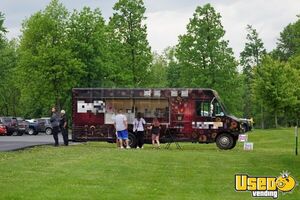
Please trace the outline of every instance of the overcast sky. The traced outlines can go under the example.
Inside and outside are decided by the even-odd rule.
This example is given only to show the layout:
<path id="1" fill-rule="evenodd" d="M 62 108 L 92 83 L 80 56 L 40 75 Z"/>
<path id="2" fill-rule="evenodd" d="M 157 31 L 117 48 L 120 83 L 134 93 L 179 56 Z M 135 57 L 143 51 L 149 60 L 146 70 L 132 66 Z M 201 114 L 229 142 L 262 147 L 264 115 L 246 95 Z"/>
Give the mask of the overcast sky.
<path id="1" fill-rule="evenodd" d="M 178 41 L 178 35 L 185 33 L 187 23 L 192 16 L 197 6 L 211 3 L 222 16 L 222 23 L 225 29 L 226 33 L 225 37 L 234 51 L 236 56 L 243 50 L 245 41 L 246 33 L 245 29 L 247 24 L 251 24 L 258 32 L 264 43 L 267 50 L 272 50 L 275 46 L 280 33 L 286 25 L 297 20 L 296 15 L 300 14 L 300 0 L 221 0 L 208 0 L 204 1 L 200 0 L 145 0 L 148 31 L 148 39 L 153 51 L 162 52 L 162 50 L 169 46 L 176 45 Z M 9 39 L 20 36 L 20 28 L 23 20 L 29 17 L 34 13 L 45 8 L 45 7 L 51 0 L 0 0 L 0 11 L 5 14 L 5 26 L 9 32 L 7 35 Z M 92 8 L 99 7 L 106 21 L 111 16 L 113 12 L 112 8 L 116 0 L 60 0 L 69 10 L 80 9 L 84 6 L 88 6 Z"/>

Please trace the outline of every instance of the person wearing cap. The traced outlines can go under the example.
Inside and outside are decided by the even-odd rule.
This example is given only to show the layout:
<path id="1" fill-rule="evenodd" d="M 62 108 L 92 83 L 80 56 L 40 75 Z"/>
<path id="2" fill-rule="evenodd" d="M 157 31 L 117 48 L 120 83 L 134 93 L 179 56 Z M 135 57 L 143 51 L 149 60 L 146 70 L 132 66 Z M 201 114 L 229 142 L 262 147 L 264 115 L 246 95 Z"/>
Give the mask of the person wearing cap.
<path id="1" fill-rule="evenodd" d="M 67 147 L 68 145 L 68 124 L 65 113 L 66 113 L 65 110 L 61 110 L 60 127 L 63 138 L 64 143 Z"/>

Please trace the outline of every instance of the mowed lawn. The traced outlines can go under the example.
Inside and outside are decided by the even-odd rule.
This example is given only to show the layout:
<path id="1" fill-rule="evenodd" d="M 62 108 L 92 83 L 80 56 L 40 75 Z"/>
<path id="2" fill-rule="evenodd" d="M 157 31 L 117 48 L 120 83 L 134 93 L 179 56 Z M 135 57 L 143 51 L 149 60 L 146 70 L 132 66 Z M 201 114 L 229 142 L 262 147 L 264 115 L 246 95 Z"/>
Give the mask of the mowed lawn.
<path id="1" fill-rule="evenodd" d="M 300 155 L 295 156 L 295 139 L 293 129 L 278 129 L 276 130 L 255 130 L 249 134 L 249 141 L 254 142 L 254 150 L 250 152 L 244 151 L 241 142 L 232 150 L 228 151 L 219 150 L 215 144 L 203 144 L 181 143 L 183 151 L 177 150 L 175 145 L 171 144 L 171 149 L 152 149 L 150 145 L 146 145 L 145 149 L 117 150 L 115 145 L 103 142 L 96 142 L 73 146 L 56 148 L 51 146 L 37 147 L 15 152 L 0 152 L 0 199 L 120 199 L 168 199 L 172 200 L 191 199 L 225 199 L 232 200 L 253 199 L 250 192 L 234 192 L 234 174 L 239 173 L 246 173 L 253 176 L 278 176 L 285 169 L 300 183 Z M 293 192 L 285 195 L 280 194 L 279 199 L 300 199 L 300 185 Z"/>

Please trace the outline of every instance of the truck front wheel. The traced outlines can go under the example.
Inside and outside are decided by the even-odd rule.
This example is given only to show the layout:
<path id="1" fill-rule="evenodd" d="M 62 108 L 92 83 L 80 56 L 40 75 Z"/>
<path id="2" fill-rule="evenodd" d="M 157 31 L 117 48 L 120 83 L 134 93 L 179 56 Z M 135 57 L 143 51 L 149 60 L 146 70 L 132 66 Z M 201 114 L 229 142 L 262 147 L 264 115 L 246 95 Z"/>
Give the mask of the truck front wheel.
<path id="1" fill-rule="evenodd" d="M 223 133 L 219 135 L 218 135 L 216 139 L 216 144 L 218 147 L 219 148 L 223 150 L 226 150 L 234 148 L 236 144 L 236 141 L 232 135 L 227 133 Z"/>

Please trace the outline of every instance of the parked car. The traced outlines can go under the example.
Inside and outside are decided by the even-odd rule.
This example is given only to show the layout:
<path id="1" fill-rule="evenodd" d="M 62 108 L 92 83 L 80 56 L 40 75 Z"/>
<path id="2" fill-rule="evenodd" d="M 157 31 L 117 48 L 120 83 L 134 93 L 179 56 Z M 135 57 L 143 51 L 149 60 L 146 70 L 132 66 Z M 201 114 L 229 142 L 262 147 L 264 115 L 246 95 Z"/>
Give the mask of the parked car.
<path id="1" fill-rule="evenodd" d="M 18 125 L 18 135 L 22 135 L 28 132 L 29 125 L 29 121 L 28 123 L 24 118 L 20 117 L 15 118 L 17 119 Z"/>
<path id="2" fill-rule="evenodd" d="M 38 118 L 40 119 L 27 120 L 28 123 L 29 121 L 28 129 L 27 133 L 30 135 L 36 135 L 40 132 L 44 132 L 48 135 L 51 135 L 52 133 L 52 127 L 50 122 L 50 118 Z"/>
<path id="3" fill-rule="evenodd" d="M 6 131 L 7 131 L 6 135 L 10 136 L 12 135 L 16 135 L 20 134 L 18 132 L 18 122 L 16 118 L 12 117 L 0 117 L 0 123 L 4 125 L 6 127 Z"/>
<path id="4" fill-rule="evenodd" d="M 1 124 L 0 125 L 0 135 L 6 135 L 7 132 L 6 127 L 5 125 Z"/>

